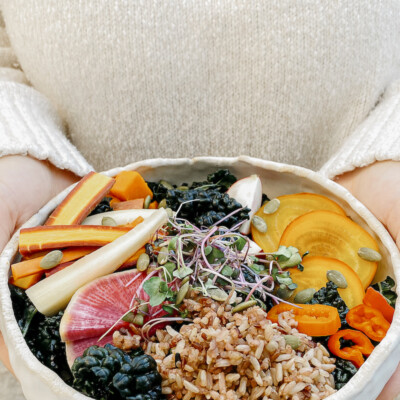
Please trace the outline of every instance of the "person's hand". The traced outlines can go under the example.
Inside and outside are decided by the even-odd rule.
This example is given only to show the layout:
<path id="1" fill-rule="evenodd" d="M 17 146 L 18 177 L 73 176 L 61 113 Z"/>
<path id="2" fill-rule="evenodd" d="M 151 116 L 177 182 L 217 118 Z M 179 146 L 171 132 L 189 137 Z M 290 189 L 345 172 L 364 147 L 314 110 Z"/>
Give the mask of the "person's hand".
<path id="1" fill-rule="evenodd" d="M 67 171 L 63 171 L 56 168 L 46 161 L 39 161 L 30 157 L 20 156 L 7 156 L 0 159 L 0 252 L 4 248 L 15 230 L 17 229 L 53 197 L 65 188 L 79 179 L 75 175 Z M 0 332 L 0 360 L 11 370 L 7 351 Z"/>
<path id="2" fill-rule="evenodd" d="M 378 162 L 364 168 L 361 168 L 338 177 L 336 181 L 344 186 L 370 210 L 385 226 L 400 249 L 400 162 L 385 161 L 387 162 Z M 393 400 L 396 396 L 400 394 L 400 363 L 398 368 L 388 382 L 379 396 L 377 400 Z"/>

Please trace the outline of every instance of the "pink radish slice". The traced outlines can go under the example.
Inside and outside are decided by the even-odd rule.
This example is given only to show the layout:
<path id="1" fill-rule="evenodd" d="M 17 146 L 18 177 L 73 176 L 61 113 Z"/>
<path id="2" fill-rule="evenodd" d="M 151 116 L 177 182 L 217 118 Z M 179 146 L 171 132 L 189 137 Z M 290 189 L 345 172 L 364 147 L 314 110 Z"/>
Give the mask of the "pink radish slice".
<path id="1" fill-rule="evenodd" d="M 97 345 L 102 347 L 110 342 L 112 345 L 112 334 L 109 334 L 100 341 L 98 341 L 98 338 L 90 338 L 78 340 L 74 341 L 66 342 L 66 353 L 67 361 L 70 367 L 72 367 L 73 363 L 77 357 L 80 357 L 87 348 L 94 345 Z"/>
<path id="2" fill-rule="evenodd" d="M 62 341 L 67 342 L 85 339 L 92 338 L 96 341 L 122 317 L 131 307 L 131 302 L 144 278 L 145 274 L 138 278 L 129 286 L 125 287 L 138 273 L 136 269 L 112 274 L 97 279 L 81 288 L 75 293 L 66 309 L 60 325 L 60 333 Z M 141 289 L 140 298 L 145 299 L 147 295 Z M 115 330 L 126 324 L 121 322 L 112 330 Z"/>

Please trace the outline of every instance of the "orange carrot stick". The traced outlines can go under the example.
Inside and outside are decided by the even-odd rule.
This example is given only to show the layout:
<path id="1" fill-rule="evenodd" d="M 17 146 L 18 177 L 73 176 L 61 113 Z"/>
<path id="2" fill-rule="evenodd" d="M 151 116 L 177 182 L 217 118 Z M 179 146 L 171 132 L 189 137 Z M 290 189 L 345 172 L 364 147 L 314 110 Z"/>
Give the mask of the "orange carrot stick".
<path id="1" fill-rule="evenodd" d="M 144 221 L 144 218 L 140 216 L 136 218 L 136 219 L 129 223 L 123 225 L 119 225 L 123 227 L 128 227 L 132 229 L 133 228 L 137 226 L 139 224 Z"/>
<path id="2" fill-rule="evenodd" d="M 91 172 L 83 178 L 53 212 L 45 223 L 46 226 L 57 225 L 69 225 L 80 224 L 102 199 L 106 195 L 113 185 L 115 180 L 105 175 L 93 172 Z"/>
<path id="3" fill-rule="evenodd" d="M 16 280 L 32 275 L 36 274 L 39 272 L 45 272 L 40 266 L 40 262 L 45 257 L 43 256 L 20 262 L 16 263 L 11 266 L 13 278 Z M 63 250 L 63 256 L 61 260 L 60 264 L 80 258 L 90 253 L 99 247 L 72 247 L 67 249 Z"/>
<path id="4" fill-rule="evenodd" d="M 56 249 L 73 246 L 102 246 L 111 242 L 117 238 L 128 232 L 132 228 L 126 227 L 94 226 L 86 225 L 75 225 L 73 226 L 44 226 L 22 229 L 20 233 L 19 244 L 20 253 L 24 256 L 27 254 L 41 250 Z"/>
<path id="5" fill-rule="evenodd" d="M 15 280 L 12 276 L 11 278 L 10 276 L 9 283 L 25 290 L 29 289 L 32 286 L 36 284 L 40 280 L 43 275 L 44 272 L 39 272 L 39 273 Z"/>

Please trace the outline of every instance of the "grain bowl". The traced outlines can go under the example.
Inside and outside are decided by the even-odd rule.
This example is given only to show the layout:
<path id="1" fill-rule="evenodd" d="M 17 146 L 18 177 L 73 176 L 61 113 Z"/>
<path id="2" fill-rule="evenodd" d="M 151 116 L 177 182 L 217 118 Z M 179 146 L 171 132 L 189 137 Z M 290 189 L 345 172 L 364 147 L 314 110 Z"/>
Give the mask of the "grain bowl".
<path id="1" fill-rule="evenodd" d="M 123 170 L 137 170 L 146 180 L 157 181 L 166 177 L 173 183 L 201 180 L 208 174 L 220 168 L 227 168 L 240 179 L 256 173 L 260 178 L 264 189 L 270 198 L 293 193 L 306 192 L 320 194 L 333 200 L 343 208 L 347 216 L 372 235 L 377 242 L 382 259 L 379 263 L 374 281 L 382 281 L 389 274 L 397 282 L 399 278 L 400 257 L 398 249 L 385 229 L 373 215 L 345 189 L 319 174 L 299 167 L 275 163 L 247 157 L 229 158 L 202 157 L 194 159 L 156 159 L 139 162 L 124 167 L 107 171 L 105 175 L 114 176 Z M 0 327 L 10 354 L 10 361 L 21 384 L 27 400 L 45 399 L 52 400 L 82 399 L 87 398 L 67 385 L 52 371 L 40 363 L 30 351 L 20 331 L 13 311 L 8 284 L 10 273 L 10 266 L 18 250 L 19 231 L 17 232 L 3 251 L 0 261 L 0 288 L 1 304 Z M 400 358 L 400 321 L 396 310 L 391 326 L 385 337 L 372 353 L 356 374 L 343 388 L 325 398 L 334 399 L 375 399 L 396 367 Z M 26 228 L 41 225 L 73 188 L 68 188 L 45 206 L 22 227 Z M 313 358 L 315 352 L 324 362 L 328 380 L 329 372 L 332 368 L 329 357 L 323 350 L 304 347 L 304 357 Z M 277 384 L 277 369 L 286 368 L 290 360 L 286 354 L 281 354 L 279 359 L 284 365 L 274 367 L 272 375 L 254 378 Z M 183 385 L 181 390 L 197 390 L 189 380 L 184 381 L 183 377 L 174 377 L 169 384 Z M 303 384 L 292 384 L 281 388 L 282 393 L 295 393 L 302 389 Z M 287 333 L 298 335 L 293 329 L 291 318 L 289 314 L 280 323 L 288 329 Z M 258 398 L 256 391 L 247 391 L 246 380 L 242 379 L 238 394 L 245 393 Z M 232 374 L 224 378 L 223 391 L 239 376 Z M 164 369 L 169 369 L 168 358 L 157 352 L 153 356 L 159 357 Z M 253 358 L 251 364 L 255 371 L 260 369 L 258 361 Z M 197 378 L 199 382 L 207 383 L 207 375 L 203 374 Z M 165 336 L 158 337 L 159 343 L 167 345 Z M 239 341 L 236 345 L 244 351 L 247 345 Z M 252 316 L 250 308 L 248 318 L 260 318 L 260 315 Z M 198 329 L 213 329 L 200 324 Z M 177 332 L 170 330 L 168 340 Z M 221 310 L 216 312 L 227 312 L 229 316 L 229 310 Z M 218 360 L 222 367 L 224 360 Z M 259 353 L 264 352 L 260 346 Z M 168 395 L 169 388 L 164 391 Z M 150 354 L 155 351 L 149 349 Z M 215 393 L 210 396 L 214 399 Z"/>

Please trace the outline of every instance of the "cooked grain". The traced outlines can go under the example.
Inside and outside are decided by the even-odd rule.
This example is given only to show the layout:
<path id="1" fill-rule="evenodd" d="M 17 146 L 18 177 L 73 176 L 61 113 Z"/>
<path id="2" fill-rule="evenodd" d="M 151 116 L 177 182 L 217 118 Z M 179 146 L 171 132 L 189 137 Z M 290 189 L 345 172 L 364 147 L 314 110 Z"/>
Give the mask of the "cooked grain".
<path id="1" fill-rule="evenodd" d="M 208 298 L 184 299 L 185 306 L 193 320 L 192 324 L 184 325 L 178 331 L 170 327 L 157 331 L 154 342 L 143 346 L 145 351 L 156 359 L 159 371 L 163 379 L 163 392 L 168 400 L 204 400 L 208 399 L 223 400 L 277 400 L 281 399 L 302 400 L 308 399 L 316 400 L 325 398 L 335 392 L 332 372 L 335 368 L 334 361 L 322 345 L 314 342 L 307 336 L 298 332 L 292 314 L 287 312 L 280 315 L 277 324 L 266 319 L 267 313 L 257 306 L 232 314 L 232 306 L 228 305 L 224 306 Z M 285 343 L 284 334 L 294 335 L 300 339 L 300 346 L 295 350 Z"/>

